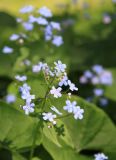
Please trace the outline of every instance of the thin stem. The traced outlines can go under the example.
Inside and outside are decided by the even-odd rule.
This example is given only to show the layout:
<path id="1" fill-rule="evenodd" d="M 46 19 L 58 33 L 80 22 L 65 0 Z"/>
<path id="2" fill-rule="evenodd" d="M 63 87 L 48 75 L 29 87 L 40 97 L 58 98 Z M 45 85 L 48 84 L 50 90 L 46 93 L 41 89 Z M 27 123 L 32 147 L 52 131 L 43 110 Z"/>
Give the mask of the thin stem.
<path id="1" fill-rule="evenodd" d="M 37 132 L 40 125 L 40 123 L 39 121 L 36 128 L 36 132 L 35 133 L 33 142 L 30 154 L 30 160 L 32 160 L 33 156 L 36 143 L 37 133 L 39 132 Z M 46 100 L 50 90 L 49 85 L 47 90 L 43 101 L 42 110 L 43 111 L 45 106 Z M 54 77 L 50 83 L 50 86 L 52 84 L 55 78 Z M 47 85 L 48 85 L 48 84 L 46 81 Z M 42 114 L 42 113 L 41 112 L 41 114 Z"/>
<path id="2" fill-rule="evenodd" d="M 60 119 L 68 117 L 72 115 L 72 113 L 70 113 L 63 116 L 60 116 L 54 119 Z"/>
<path id="3" fill-rule="evenodd" d="M 32 160 L 33 156 L 36 143 L 36 141 L 39 125 L 40 127 L 40 122 L 38 122 L 35 133 L 32 146 L 30 154 L 30 156 L 29 160 Z"/>

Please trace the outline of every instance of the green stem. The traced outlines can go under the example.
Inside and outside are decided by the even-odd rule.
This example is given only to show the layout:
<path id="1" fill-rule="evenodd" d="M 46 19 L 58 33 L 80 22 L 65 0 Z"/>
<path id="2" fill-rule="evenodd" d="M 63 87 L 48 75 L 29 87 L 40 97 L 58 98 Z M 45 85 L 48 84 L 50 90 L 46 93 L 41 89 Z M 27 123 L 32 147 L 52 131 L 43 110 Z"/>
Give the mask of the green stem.
<path id="1" fill-rule="evenodd" d="M 30 154 L 30 156 L 29 160 L 32 160 L 34 152 L 34 148 L 35 150 L 37 136 L 39 127 L 40 127 L 40 120 L 37 125 L 34 137 L 32 146 Z"/>
<path id="2" fill-rule="evenodd" d="M 73 115 L 71 114 L 73 113 L 70 113 L 63 116 L 60 116 L 54 119 L 60 119 L 65 118 Z"/>

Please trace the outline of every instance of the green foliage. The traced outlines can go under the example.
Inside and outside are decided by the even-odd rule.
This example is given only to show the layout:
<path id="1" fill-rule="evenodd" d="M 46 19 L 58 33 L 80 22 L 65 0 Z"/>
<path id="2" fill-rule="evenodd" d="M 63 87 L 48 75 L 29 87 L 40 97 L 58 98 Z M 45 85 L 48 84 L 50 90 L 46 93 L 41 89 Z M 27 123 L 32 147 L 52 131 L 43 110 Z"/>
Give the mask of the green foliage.
<path id="1" fill-rule="evenodd" d="M 71 116 L 67 118 L 63 118 L 62 121 L 66 128 L 68 129 L 64 131 L 65 136 L 64 137 L 65 140 L 62 140 L 62 135 L 56 139 L 56 135 L 54 138 L 54 129 L 48 129 L 48 132 L 45 128 L 44 135 L 45 135 L 44 146 L 51 154 L 54 158 L 56 160 L 57 160 L 60 155 L 61 155 L 60 160 L 69 158 L 69 160 L 73 157 L 72 159 L 78 157 L 78 154 L 84 150 L 86 150 L 91 151 L 91 150 L 107 152 L 106 153 L 111 156 L 109 158 L 113 160 L 112 156 L 116 154 L 115 150 L 116 144 L 115 137 L 116 131 L 115 127 L 112 123 L 111 121 L 104 112 L 97 108 L 93 105 L 88 103 L 80 98 L 75 97 L 72 99 L 78 101 L 78 105 L 83 106 L 85 111 L 84 118 L 82 121 L 75 121 L 73 117 Z M 64 97 L 58 100 L 52 101 L 54 106 L 57 106 L 60 111 L 62 111 L 62 106 L 64 106 Z M 66 140 L 67 134 L 71 136 L 69 141 Z M 61 154 L 59 154 L 59 153 L 61 149 Z M 82 159 L 84 159 L 83 156 Z M 69 155 L 67 154 L 70 153 Z"/>
<path id="2" fill-rule="evenodd" d="M 6 147 L 12 150 L 18 150 L 23 149 L 23 150 L 27 149 L 31 147 L 33 143 L 35 133 L 37 132 L 38 134 L 38 139 L 36 140 L 36 144 L 40 144 L 42 135 L 41 134 L 39 129 L 37 129 L 38 121 L 36 118 L 33 118 L 25 116 L 24 114 L 17 110 L 13 108 L 13 107 L 2 102 L 0 102 L 0 128 L 2 128 L 2 130 L 0 133 L 0 139 L 1 145 L 3 148 L 7 148 Z"/>
<path id="3" fill-rule="evenodd" d="M 41 140 L 41 136 L 40 129 L 38 131 L 37 128 L 38 119 L 26 116 L 22 113 L 11 106 L 6 104 L 2 102 L 0 104 L 0 128 L 2 128 L 2 131 L 0 135 L 1 146 L 4 148 L 7 148 L 12 151 L 21 151 L 25 152 L 30 149 L 32 145 L 35 133 L 38 132 L 36 139 L 36 145 L 43 144 L 45 148 L 50 154 L 54 160 L 59 160 L 72 159 L 76 160 L 78 158 L 81 160 L 92 160 L 91 156 L 87 156 L 82 154 L 84 150 L 92 151 L 91 150 L 97 151 L 101 151 L 105 152 L 109 156 L 110 160 L 114 160 L 112 157 L 116 156 L 115 150 L 116 146 L 115 135 L 116 135 L 116 131 L 115 127 L 105 113 L 93 105 L 88 103 L 80 98 L 74 97 L 72 98 L 77 101 L 79 105 L 83 106 L 85 110 L 84 118 L 82 121 L 76 120 L 71 116 L 63 118 L 58 121 L 58 127 L 52 128 L 47 128 L 45 123 L 43 130 L 44 136 Z M 63 107 L 64 103 L 65 96 L 64 96 L 58 100 L 52 100 L 53 104 L 58 107 L 61 112 Z M 21 155 L 13 154 L 13 160 L 20 158 Z M 64 130 L 58 130 L 63 123 L 64 125 Z"/>

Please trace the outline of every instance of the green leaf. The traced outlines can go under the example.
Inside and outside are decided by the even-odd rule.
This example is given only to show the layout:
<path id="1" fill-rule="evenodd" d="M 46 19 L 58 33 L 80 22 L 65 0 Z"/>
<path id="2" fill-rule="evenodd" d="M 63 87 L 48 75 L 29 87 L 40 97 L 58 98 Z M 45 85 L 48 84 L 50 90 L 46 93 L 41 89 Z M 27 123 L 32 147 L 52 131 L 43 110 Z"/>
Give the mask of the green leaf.
<path id="1" fill-rule="evenodd" d="M 26 160 L 26 158 L 25 158 L 21 155 L 17 153 L 13 153 L 12 156 L 12 160 Z"/>
<path id="2" fill-rule="evenodd" d="M 17 110 L 11 106 L 6 104 L 2 102 L 0 102 L 0 126 L 1 130 L 0 135 L 0 141 L 3 148 L 6 147 L 13 150 L 25 149 L 31 147 L 33 143 L 34 139 L 34 134 L 38 132 L 38 135 L 36 140 L 36 144 L 40 144 L 41 143 L 41 139 L 42 137 L 39 128 L 37 128 L 37 126 L 39 122 L 36 118 L 32 118 L 28 116 L 24 115 L 25 114 Z"/>
<path id="3" fill-rule="evenodd" d="M 25 47 L 22 47 L 20 50 L 21 55 L 18 57 L 14 65 L 13 71 L 16 72 L 20 72 L 25 71 L 26 67 L 24 63 L 23 64 L 23 60 L 24 60 L 28 57 L 29 53 L 29 49 Z"/>
<path id="4" fill-rule="evenodd" d="M 87 157 L 80 155 L 73 149 L 69 147 L 63 146 L 59 146 L 50 141 L 47 137 L 45 137 L 43 143 L 44 146 L 51 155 L 52 156 L 54 160 L 78 160 L 76 159 L 81 160 L 91 160 L 94 158 Z"/>
<path id="5" fill-rule="evenodd" d="M 49 141 L 55 145 L 60 148 L 67 146 L 74 150 L 75 152 L 79 154 L 81 151 L 86 150 L 96 150 L 100 151 L 105 152 L 111 156 L 109 157 L 113 157 L 110 155 L 116 155 L 115 151 L 116 145 L 115 137 L 116 133 L 116 129 L 112 122 L 111 121 L 105 113 L 94 105 L 89 103 L 78 97 L 73 96 L 72 101 L 76 100 L 79 106 L 80 105 L 82 109 L 83 107 L 85 111 L 83 120 L 75 120 L 72 115 L 66 118 L 62 118 L 62 121 L 67 129 L 66 134 L 67 132 L 70 136 L 70 140 L 71 139 L 69 142 L 65 140 L 64 143 L 61 143 L 59 139 L 62 139 L 62 137 L 60 137 L 55 140 L 53 134 L 53 129 L 49 129 L 50 131 L 45 130 L 44 134 L 46 138 L 49 138 Z M 63 98 L 56 99 L 52 99 L 52 103 L 54 107 L 55 105 L 61 112 L 66 113 L 63 109 L 62 109 L 65 104 L 66 96 L 61 97 Z M 44 143 L 44 147 L 46 147 L 47 140 L 45 140 Z M 52 132 L 51 137 L 50 134 L 49 136 L 50 132 Z M 56 140 L 58 141 L 56 144 Z M 51 149 L 51 153 L 52 155 L 52 151 Z M 49 148 L 45 148 L 48 149 L 49 151 Z M 72 145 L 71 143 L 72 140 Z M 57 144 L 59 143 L 60 145 Z"/>

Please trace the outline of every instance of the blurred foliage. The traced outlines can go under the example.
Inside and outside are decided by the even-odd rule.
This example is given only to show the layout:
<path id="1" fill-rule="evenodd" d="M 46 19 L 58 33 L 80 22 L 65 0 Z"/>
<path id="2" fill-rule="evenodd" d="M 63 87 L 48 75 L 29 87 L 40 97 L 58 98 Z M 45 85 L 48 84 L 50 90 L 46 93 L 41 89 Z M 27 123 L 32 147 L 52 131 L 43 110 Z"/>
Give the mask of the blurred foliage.
<path id="1" fill-rule="evenodd" d="M 90 0 L 86 1 L 82 0 L 81 2 L 78 0 L 75 6 L 74 1 L 65 0 L 63 1 L 52 1 L 50 4 L 47 0 L 41 1 L 17 1 L 11 0 L 10 3 L 6 0 L 0 0 L 0 31 L 1 35 L 0 46 L 0 99 L 4 100 L 7 93 L 14 93 L 18 96 L 16 84 L 13 80 L 16 73 L 28 73 L 30 77 L 29 83 L 32 87 L 34 93 L 41 97 L 45 94 L 46 87 L 41 80 L 41 76 L 37 77 L 32 76 L 28 69 L 21 62 L 28 58 L 34 64 L 40 60 L 44 60 L 51 64 L 56 60 L 60 59 L 67 64 L 70 79 L 79 87 L 79 91 L 78 95 L 84 98 L 91 92 L 92 86 L 89 85 L 83 86 L 79 84 L 79 77 L 85 69 L 89 69 L 92 65 L 97 64 L 103 65 L 103 66 L 111 71 L 113 76 L 113 85 L 105 88 L 105 95 L 109 101 L 109 105 L 103 108 L 99 107 L 99 108 L 75 96 L 74 98 L 80 105 L 84 106 L 86 116 L 82 122 L 77 122 L 70 118 L 68 122 L 64 119 L 58 122 L 60 127 L 62 123 L 64 123 L 63 129 L 67 132 L 61 133 L 61 136 L 55 134 L 54 128 L 48 129 L 44 123 L 44 135 L 41 134 L 41 128 L 38 129 L 38 135 L 33 160 L 66 160 L 77 160 L 75 159 L 84 160 L 93 160 L 93 154 L 99 152 L 104 152 L 108 155 L 110 160 L 114 160 L 116 157 L 116 143 L 115 138 L 116 132 L 114 123 L 116 123 L 116 58 L 115 54 L 116 50 L 116 12 L 116 5 L 109 1 L 102 0 L 96 1 Z M 36 127 L 38 120 L 32 117 L 28 117 L 23 114 L 19 107 L 23 103 L 19 97 L 18 97 L 16 103 L 11 106 L 3 102 L 0 102 L 0 128 L 2 128 L 2 132 L 0 132 L 0 160 L 27 160 L 33 142 L 34 134 L 36 131 Z M 55 14 L 53 19 L 60 21 L 63 29 L 62 33 L 64 40 L 64 45 L 58 48 L 52 46 L 49 51 L 46 44 L 41 38 L 38 39 L 39 35 L 34 34 L 35 40 L 29 43 L 25 40 L 24 46 L 18 43 L 14 44 L 9 41 L 9 36 L 14 33 L 18 33 L 21 29 L 16 22 L 16 15 L 20 15 L 17 11 L 21 6 L 28 3 L 32 4 L 39 8 L 43 4 L 53 9 Z M 14 53 L 9 55 L 2 54 L 2 49 L 5 45 L 9 45 L 15 49 Z M 103 15 L 107 13 L 111 16 L 112 20 L 109 24 L 103 24 Z M 62 99 L 53 102 L 61 111 Z M 61 127 L 55 129 L 58 131 Z M 113 122 L 108 118 L 110 117 L 113 121 Z M 107 112 L 107 115 L 103 112 Z"/>

